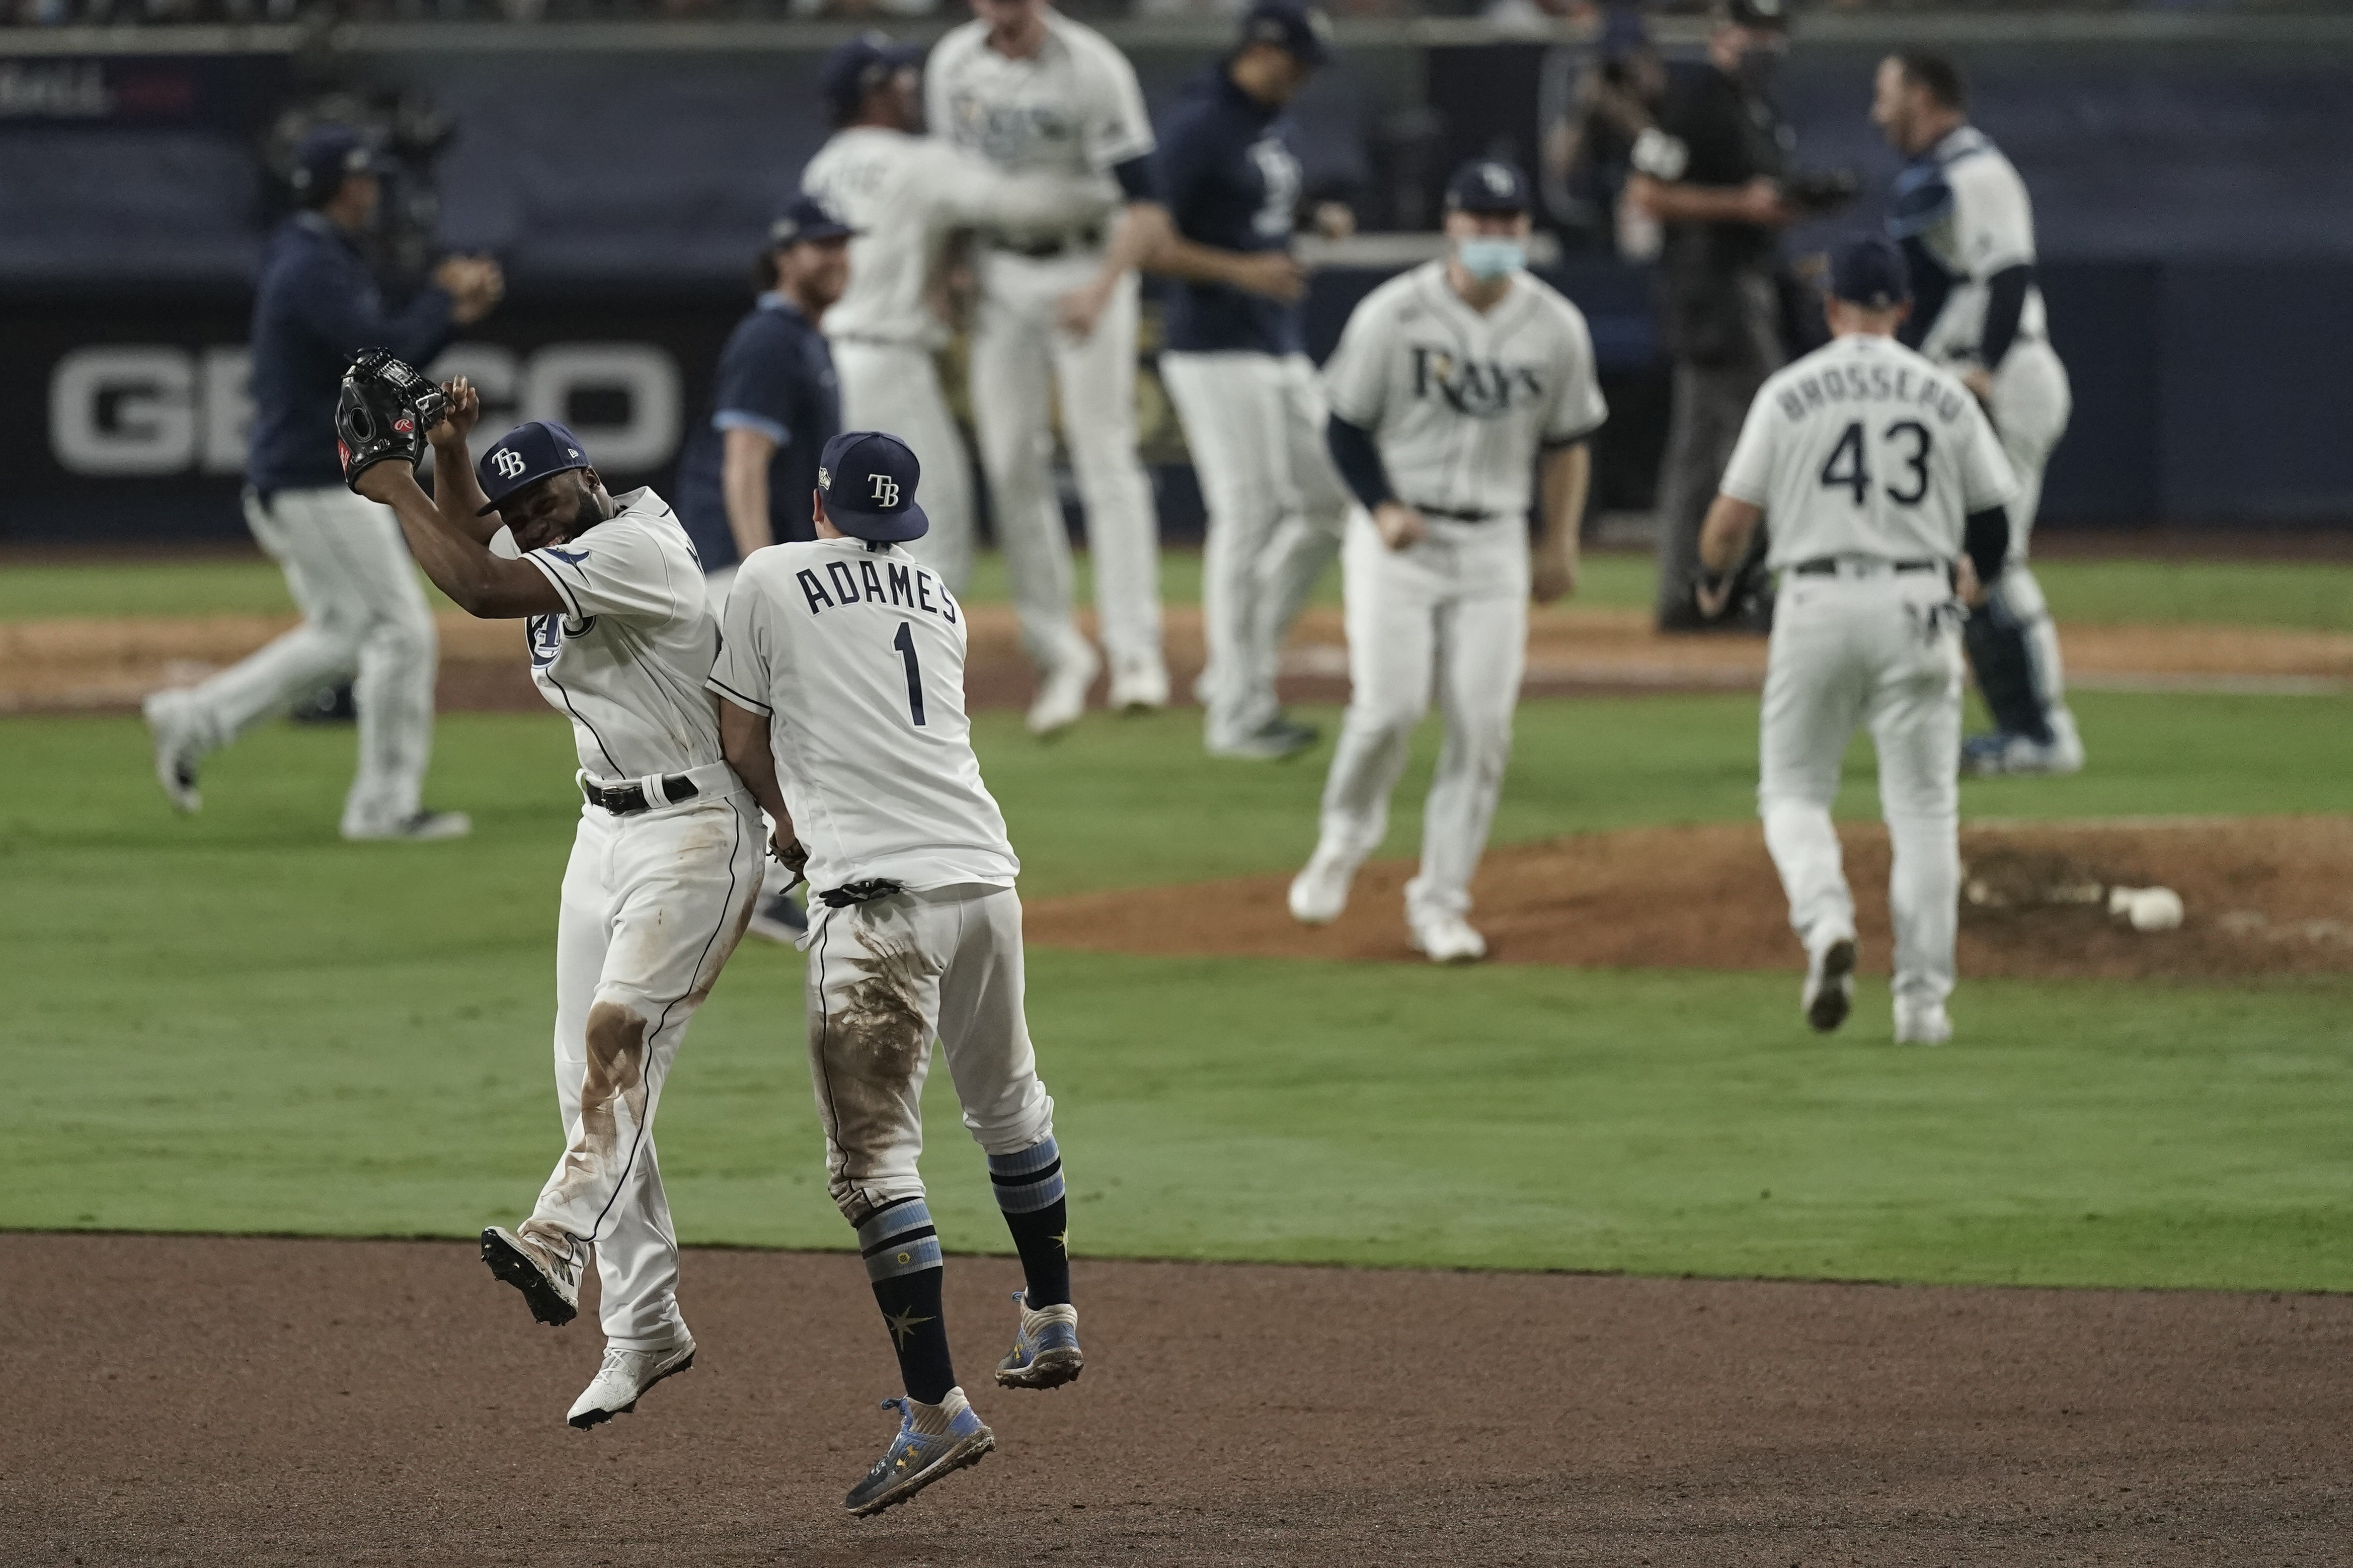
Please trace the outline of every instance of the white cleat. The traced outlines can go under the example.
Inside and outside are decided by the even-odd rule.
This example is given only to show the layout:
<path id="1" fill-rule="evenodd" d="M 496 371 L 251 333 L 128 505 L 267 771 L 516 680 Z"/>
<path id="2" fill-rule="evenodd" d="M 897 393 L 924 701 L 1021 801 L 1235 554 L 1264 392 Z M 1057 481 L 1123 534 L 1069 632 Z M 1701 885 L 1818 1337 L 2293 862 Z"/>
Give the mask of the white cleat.
<path id="1" fill-rule="evenodd" d="M 202 807 L 196 769 L 199 752 L 186 711 L 189 699 L 185 692 L 171 690 L 152 693 L 142 701 L 142 718 L 153 737 L 156 777 L 173 807 L 185 814 L 194 814 Z"/>
<path id="2" fill-rule="evenodd" d="M 1040 738 L 1054 734 L 1076 722 L 1085 710 L 1087 694 L 1100 669 L 1100 662 L 1092 648 L 1082 643 L 1042 673 L 1038 692 L 1025 720 L 1029 731 Z"/>
<path id="3" fill-rule="evenodd" d="M 1170 680 L 1166 667 L 1158 658 L 1115 665 L 1109 687 L 1109 705 L 1115 710 L 1134 714 L 1166 709 L 1170 700 Z"/>
<path id="4" fill-rule="evenodd" d="M 1414 924 L 1411 928 L 1411 944 L 1436 963 L 1461 964 L 1477 962 L 1486 956 L 1487 945 L 1482 936 L 1458 916 L 1442 916 Z"/>
<path id="5" fill-rule="evenodd" d="M 491 1226 L 481 1232 L 481 1258 L 496 1278 L 522 1291 L 536 1321 L 559 1328 L 577 1315 L 580 1267 L 572 1256 L 556 1257 L 543 1244 L 500 1226 Z"/>
<path id="6" fill-rule="evenodd" d="M 453 839 L 468 836 L 472 828 L 470 816 L 463 812 L 421 809 L 388 826 L 343 826 L 341 837 L 351 842 L 426 842 Z"/>
<path id="7" fill-rule="evenodd" d="M 692 1367 L 696 1346 L 690 1333 L 680 1342 L 670 1347 L 641 1351 L 608 1346 L 598 1372 L 566 1415 L 568 1424 L 575 1428 L 587 1429 L 620 1415 L 632 1412 L 639 1397 L 659 1381 Z"/>
<path id="8" fill-rule="evenodd" d="M 1829 942 L 1810 956 L 1808 973 L 1801 994 L 1801 1009 L 1810 1026 L 1818 1032 L 1828 1033 L 1840 1027 L 1851 1013 L 1857 946 L 1852 937 L 1843 937 Z"/>
<path id="9" fill-rule="evenodd" d="M 1949 1043 L 1954 1028 L 1943 1005 L 1908 1005 L 1900 1002 L 1895 1005 L 1894 1031 L 1895 1044 L 1901 1045 L 1940 1046 Z"/>
<path id="10" fill-rule="evenodd" d="M 1354 873 L 1353 868 L 1319 851 L 1290 884 L 1287 905 L 1294 921 L 1311 926 L 1327 925 L 1337 920 L 1346 906 Z"/>

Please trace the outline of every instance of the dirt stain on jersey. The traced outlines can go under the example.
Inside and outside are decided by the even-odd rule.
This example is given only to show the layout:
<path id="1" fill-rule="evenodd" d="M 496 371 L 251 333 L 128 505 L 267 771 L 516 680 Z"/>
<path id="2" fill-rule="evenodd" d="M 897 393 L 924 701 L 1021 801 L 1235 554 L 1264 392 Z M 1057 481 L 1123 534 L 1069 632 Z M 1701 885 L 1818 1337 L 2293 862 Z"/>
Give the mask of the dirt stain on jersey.
<path id="1" fill-rule="evenodd" d="M 592 1006 L 586 1026 L 586 1066 L 581 1094 L 579 1130 L 565 1152 L 550 1196 L 559 1203 L 571 1201 L 602 1168 L 607 1168 L 620 1157 L 617 1110 L 626 1104 L 637 1124 L 643 1126 L 647 1020 L 634 1009 L 617 1003 L 600 1001 Z"/>

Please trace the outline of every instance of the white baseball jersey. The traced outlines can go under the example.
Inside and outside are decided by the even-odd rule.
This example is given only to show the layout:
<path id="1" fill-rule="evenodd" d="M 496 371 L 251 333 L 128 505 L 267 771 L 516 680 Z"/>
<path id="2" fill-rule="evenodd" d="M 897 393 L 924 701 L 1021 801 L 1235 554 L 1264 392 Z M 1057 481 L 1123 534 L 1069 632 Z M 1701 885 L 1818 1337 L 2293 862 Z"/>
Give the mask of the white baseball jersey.
<path id="1" fill-rule="evenodd" d="M 1955 559 L 1961 550 L 1968 514 L 2008 501 L 2016 487 L 2012 470 L 1979 405 L 1953 374 L 1889 338 L 1858 333 L 1837 339 L 1767 379 L 1753 404 L 1719 486 L 1723 494 L 1764 509 L 1770 534 L 1768 565 L 1777 569 L 1823 556 L 1852 555 L 1893 561 Z"/>
<path id="2" fill-rule="evenodd" d="M 859 232 L 850 241 L 849 282 L 844 295 L 827 313 L 823 328 L 830 338 L 931 347 L 945 341 L 946 330 L 931 308 L 927 289 L 951 230 L 985 224 L 1002 229 L 1055 233 L 1106 214 L 1118 193 L 1107 179 L 1008 174 L 976 152 L 944 140 L 865 125 L 836 133 L 804 169 L 801 187 Z"/>
<path id="3" fill-rule="evenodd" d="M 947 33 L 934 48 L 925 66 L 926 107 L 930 129 L 1006 169 L 1076 177 L 1100 174 L 1154 151 L 1155 136 L 1133 66 L 1103 35 L 1049 8 L 1044 12 L 1049 36 L 1035 57 L 1014 60 L 988 47 L 987 24 L 975 20 Z"/>
<path id="4" fill-rule="evenodd" d="M 1506 294 L 1487 312 L 1475 311 L 1454 292 L 1442 260 L 1427 263 L 1384 284 L 1356 307 L 1325 373 L 1331 412 L 1374 433 L 1392 489 L 1406 503 L 1445 512 L 1501 516 L 1525 512 L 1530 505 L 1534 458 L 1539 447 L 1573 443 L 1590 436 L 1608 417 L 1587 322 L 1574 303 L 1531 274 L 1516 273 Z"/>
<path id="5" fill-rule="evenodd" d="M 1898 205 L 1910 210 L 1897 226 L 1917 241 L 1950 280 L 1950 291 L 1920 346 L 1927 357 L 1941 362 L 1975 359 L 1983 332 L 1989 280 L 2001 270 L 2036 261 L 2032 210 L 2029 195 L 2016 169 L 1983 133 L 1967 124 L 1951 132 L 1904 175 Z M 2028 288 L 2017 331 L 2021 339 L 2042 338 L 2046 332 L 2046 312 L 2040 288 Z"/>
<path id="6" fill-rule="evenodd" d="M 773 756 L 796 832 L 811 853 L 806 875 L 819 891 L 860 880 L 888 879 L 913 891 L 960 884 L 1011 885 L 1018 869 L 999 808 L 981 780 L 963 700 L 966 629 L 961 608 L 940 578 L 896 547 L 872 548 L 854 539 L 782 543 L 757 551 L 744 563 L 726 603 L 723 648 L 709 682 L 711 689 L 745 709 L 769 717 Z"/>
<path id="7" fill-rule="evenodd" d="M 531 616 L 526 624 L 533 679 L 547 701 L 572 719 L 580 766 L 591 775 L 608 782 L 679 772 L 723 760 L 713 708 L 704 687 L 718 645 L 718 625 L 707 604 L 702 570 L 675 514 L 649 488 L 617 496 L 618 513 L 573 540 L 522 555 L 556 587 L 567 612 Z"/>

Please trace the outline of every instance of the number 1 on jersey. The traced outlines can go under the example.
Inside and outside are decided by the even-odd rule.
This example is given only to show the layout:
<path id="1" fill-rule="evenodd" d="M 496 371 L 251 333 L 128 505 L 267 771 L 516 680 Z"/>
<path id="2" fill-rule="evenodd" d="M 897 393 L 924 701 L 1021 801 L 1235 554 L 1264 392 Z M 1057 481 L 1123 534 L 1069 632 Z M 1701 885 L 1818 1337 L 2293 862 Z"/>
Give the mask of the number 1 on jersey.
<path id="1" fill-rule="evenodd" d="M 901 655 L 903 661 L 913 722 L 917 727 L 924 727 L 926 722 L 920 667 L 913 640 L 911 623 L 902 622 L 893 640 L 893 647 Z"/>

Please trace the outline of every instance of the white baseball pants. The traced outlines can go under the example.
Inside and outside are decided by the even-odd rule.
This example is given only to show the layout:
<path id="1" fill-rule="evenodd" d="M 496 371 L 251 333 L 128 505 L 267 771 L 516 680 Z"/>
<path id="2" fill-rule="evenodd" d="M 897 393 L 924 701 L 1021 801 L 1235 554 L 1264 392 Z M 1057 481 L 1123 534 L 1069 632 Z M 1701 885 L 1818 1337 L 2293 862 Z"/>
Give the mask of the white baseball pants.
<path id="1" fill-rule="evenodd" d="M 743 935 L 761 884 L 764 831 L 759 811 L 731 778 L 689 803 L 625 816 L 585 805 L 563 884 L 558 931 L 554 1066 L 566 1149 L 519 1233 L 563 1250 L 592 1246 L 601 1285 L 601 1326 L 613 1345 L 640 1350 L 666 1346 L 679 1339 L 678 1247 L 657 1163 L 652 1127 L 662 1089 L 689 1024 Z"/>
<path id="2" fill-rule="evenodd" d="M 1481 524 L 1430 518 L 1427 539 L 1400 552 L 1388 548 L 1364 510 L 1352 507 L 1342 552 L 1352 693 L 1323 798 L 1318 855 L 1354 869 L 1379 846 L 1387 831 L 1389 796 L 1406 760 L 1409 742 L 1436 692 L 1446 732 L 1426 804 L 1420 872 L 1405 889 L 1409 925 L 1468 912 L 1470 882 L 1487 839 L 1511 749 L 1512 721 L 1524 668 L 1530 574 L 1527 533 L 1517 522 L 1500 519 Z"/>
<path id="3" fill-rule="evenodd" d="M 1093 278 L 1101 258 L 1092 252 L 1039 260 L 991 250 L 980 259 L 981 297 L 972 340 L 970 372 L 973 412 L 1024 646 L 1033 659 L 1049 666 L 1074 659 L 1081 638 L 1072 617 L 1070 548 L 1050 465 L 1054 441 L 1048 399 L 1058 395 L 1062 435 L 1085 510 L 1102 640 L 1114 672 L 1159 668 L 1162 660 L 1156 519 L 1150 486 L 1137 458 L 1134 395 L 1139 284 L 1132 274 L 1124 279 L 1090 337 L 1077 340 L 1055 325 L 1055 301 Z"/>
<path id="4" fill-rule="evenodd" d="M 1350 502 L 1324 447 L 1326 405 L 1314 369 L 1305 356 L 1247 353 L 1168 353 L 1160 356 L 1161 378 L 1180 416 L 1208 508 L 1202 595 L 1208 659 L 1198 689 L 1206 709 L 1205 737 L 1211 748 L 1245 742 L 1281 714 L 1276 681 L 1282 640 L 1315 581 L 1340 546 Z"/>
<path id="5" fill-rule="evenodd" d="M 2005 357 L 1994 379 L 1989 406 L 1995 427 L 2020 486 L 2008 510 L 2011 525 L 2011 542 L 2002 582 L 1998 585 L 2004 611 L 2023 625 L 2032 662 L 2036 690 L 2051 724 L 2072 739 L 2075 723 L 2065 704 L 2063 669 L 2055 626 L 2027 559 L 2049 458 L 2065 431 L 2072 414 L 2072 388 L 2063 364 L 2047 342 L 2019 344 Z"/>
<path id="6" fill-rule="evenodd" d="M 1894 847 L 1890 895 L 1894 939 L 1894 994 L 1900 1005 L 1942 1004 L 1954 986 L 1958 887 L 1957 782 L 1962 667 L 1957 606 L 1943 572 L 1894 573 L 1882 564 L 1852 572 L 1843 562 L 1839 576 L 1783 576 L 1778 598 L 1761 713 L 1759 805 L 1767 846 L 1789 901 L 1792 925 L 1809 952 L 1854 933 L 1853 903 L 1831 817 L 1844 753 L 1857 725 L 1868 725 L 1877 752 L 1883 812 Z"/>
<path id="7" fill-rule="evenodd" d="M 967 1129 L 987 1154 L 1003 1156 L 1031 1148 L 1051 1133 L 1053 1101 L 1039 1080 L 1026 1021 L 1020 902 L 1010 888 L 970 884 L 896 895 L 837 910 L 812 899 L 807 998 L 810 1061 L 819 1118 L 826 1136 L 830 1194 L 854 1226 L 891 1202 L 925 1193 L 917 1167 L 923 1140 L 920 1103 L 934 1038 L 944 1051 Z"/>
<path id="8" fill-rule="evenodd" d="M 914 453 L 922 469 L 917 498 L 931 523 L 926 535 L 905 545 L 909 552 L 941 576 L 952 592 L 961 595 L 970 578 L 975 550 L 971 458 L 946 404 L 932 352 L 917 345 L 839 340 L 831 346 L 840 393 L 844 429 L 876 429 L 900 437 Z"/>
<path id="9" fill-rule="evenodd" d="M 417 813 L 431 749 L 438 644 L 433 621 L 398 524 L 391 510 L 336 487 L 277 491 L 266 504 L 251 490 L 245 497 L 246 520 L 258 543 L 282 569 L 303 624 L 195 688 L 187 709 L 201 751 L 215 750 L 320 689 L 353 679 L 358 720 L 358 767 L 343 811 L 342 831 L 358 835 L 388 829 Z"/>

